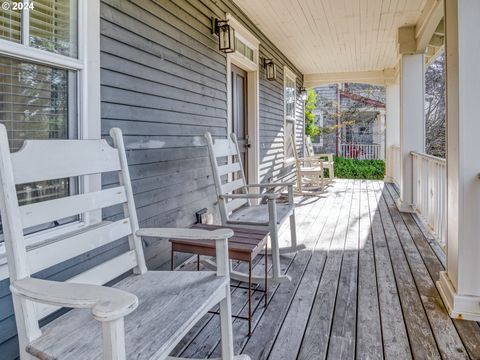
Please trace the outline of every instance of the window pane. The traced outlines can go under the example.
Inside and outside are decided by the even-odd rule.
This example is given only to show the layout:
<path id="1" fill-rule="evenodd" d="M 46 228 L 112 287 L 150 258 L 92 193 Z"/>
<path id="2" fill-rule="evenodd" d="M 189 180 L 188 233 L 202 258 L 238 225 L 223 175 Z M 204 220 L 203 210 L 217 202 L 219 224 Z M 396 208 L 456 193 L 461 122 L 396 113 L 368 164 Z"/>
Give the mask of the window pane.
<path id="1" fill-rule="evenodd" d="M 285 136 L 286 152 L 285 156 L 288 160 L 289 159 L 294 157 L 294 147 L 293 149 L 294 144 L 293 140 L 294 136 L 295 132 L 294 134 L 295 122 L 293 121 L 287 120 L 285 126 Z"/>
<path id="2" fill-rule="evenodd" d="M 294 80 L 287 77 L 285 83 L 285 107 L 286 117 L 292 119 L 296 118 L 295 117 L 295 96 L 296 98 L 295 82 Z"/>
<path id="3" fill-rule="evenodd" d="M 236 45 L 235 46 L 236 51 L 241 54 L 247 58 L 252 61 L 254 61 L 254 50 L 247 45 L 239 39 L 237 37 L 235 40 Z"/>
<path id="4" fill-rule="evenodd" d="M 68 56 L 77 57 L 77 0 L 35 0 L 34 9 L 30 11 L 30 46 L 56 53 Z"/>
<path id="5" fill-rule="evenodd" d="M 76 112 L 75 105 L 70 99 L 75 99 L 76 78 L 75 73 L 66 70 L 54 68 L 0 56 L 0 122 L 6 126 L 8 134 L 11 151 L 16 151 L 22 146 L 25 139 L 64 139 L 76 136 L 75 116 Z M 21 205 L 63 197 L 77 191 L 76 180 L 72 179 L 60 179 L 49 181 L 17 185 L 18 198 Z M 73 219 L 69 218 L 50 224 L 46 224 L 41 228 L 56 226 Z"/>
<path id="6" fill-rule="evenodd" d="M 2 5 L 6 3 L 7 5 L 0 7 L 0 38 L 8 40 L 19 43 L 21 42 L 21 10 L 12 10 L 12 5 L 13 1 L 8 1 L 2 0 Z"/>

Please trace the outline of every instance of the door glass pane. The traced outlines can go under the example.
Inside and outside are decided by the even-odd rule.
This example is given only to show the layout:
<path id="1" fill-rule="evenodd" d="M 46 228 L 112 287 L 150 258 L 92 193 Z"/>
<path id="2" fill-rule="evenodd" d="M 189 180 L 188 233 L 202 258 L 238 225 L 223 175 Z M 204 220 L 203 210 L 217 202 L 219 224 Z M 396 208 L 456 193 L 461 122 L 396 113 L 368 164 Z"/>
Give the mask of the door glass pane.
<path id="1" fill-rule="evenodd" d="M 8 40 L 19 43 L 21 42 L 21 11 L 17 9 L 13 10 L 13 1 L 2 0 L 2 6 L 0 6 L 0 38 Z"/>
<path id="2" fill-rule="evenodd" d="M 34 9 L 30 11 L 30 46 L 55 53 L 73 57 L 77 57 L 77 0 L 35 0 Z"/>
<path id="3" fill-rule="evenodd" d="M 64 139 L 76 137 L 76 109 L 75 100 L 76 77 L 74 72 L 0 56 L 0 122 L 6 126 L 9 139 L 10 151 L 16 151 L 20 149 L 25 139 Z M 17 185 L 17 192 L 18 198 L 21 205 L 68 196 L 73 192 L 77 192 L 76 179 L 59 179 L 50 181 Z M 45 224 L 41 228 L 58 226 L 73 219 L 69 218 L 50 224 Z"/>

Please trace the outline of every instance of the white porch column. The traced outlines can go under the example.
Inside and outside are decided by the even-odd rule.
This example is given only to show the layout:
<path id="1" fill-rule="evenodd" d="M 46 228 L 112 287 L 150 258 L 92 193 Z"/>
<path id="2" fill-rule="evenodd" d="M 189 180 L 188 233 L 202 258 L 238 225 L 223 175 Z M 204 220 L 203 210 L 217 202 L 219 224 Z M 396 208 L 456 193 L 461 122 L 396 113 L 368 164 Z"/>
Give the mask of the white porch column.
<path id="1" fill-rule="evenodd" d="M 387 84 L 386 89 L 386 109 L 385 132 L 386 169 L 386 175 L 384 181 L 392 183 L 395 182 L 394 175 L 394 160 L 392 157 L 392 146 L 398 146 L 400 142 L 400 93 L 399 80 L 397 76 L 395 82 Z"/>
<path id="2" fill-rule="evenodd" d="M 480 92 L 480 32 L 479 28 L 480 0 L 446 0 L 445 5 L 446 35 L 447 102 L 447 271 L 441 273 L 438 287 L 449 312 L 452 317 L 480 321 L 480 180 L 478 176 L 480 172 L 480 148 L 479 144 L 480 124 L 479 106 Z"/>
<path id="3" fill-rule="evenodd" d="M 400 162 L 401 166 L 400 173 L 400 197 L 396 203 L 400 211 L 409 212 L 414 212 L 412 205 L 413 199 L 412 164 L 411 151 L 424 152 L 425 147 L 424 92 L 424 54 L 402 54 L 400 62 L 400 151 L 401 157 Z"/>

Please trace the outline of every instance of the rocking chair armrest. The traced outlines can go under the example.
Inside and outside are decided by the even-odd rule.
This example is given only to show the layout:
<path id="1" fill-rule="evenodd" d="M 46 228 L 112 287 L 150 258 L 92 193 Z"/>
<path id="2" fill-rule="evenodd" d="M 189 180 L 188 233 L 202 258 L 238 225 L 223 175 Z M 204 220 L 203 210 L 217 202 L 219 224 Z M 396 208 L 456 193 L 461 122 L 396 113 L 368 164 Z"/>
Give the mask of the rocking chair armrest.
<path id="1" fill-rule="evenodd" d="M 266 188 L 281 187 L 285 187 L 289 186 L 294 187 L 292 186 L 296 183 L 292 182 L 276 182 L 274 183 L 253 184 L 247 184 L 246 187 L 251 187 Z"/>
<path id="2" fill-rule="evenodd" d="M 276 199 L 280 197 L 280 194 L 276 193 L 266 193 L 258 194 L 254 193 L 250 193 L 248 194 L 225 194 L 218 196 L 222 199 L 258 199 L 265 198 L 268 200 L 272 200 Z"/>
<path id="3" fill-rule="evenodd" d="M 217 272 L 217 276 L 224 276 L 229 277 L 229 266 L 228 239 L 232 237 L 234 234 L 233 230 L 226 228 L 222 228 L 211 231 L 207 230 L 199 229 L 166 228 L 165 228 L 144 228 L 136 231 L 136 236 L 167 238 L 173 238 L 191 240 L 215 240 L 216 246 Z"/>
<path id="4" fill-rule="evenodd" d="M 217 229 L 212 231 L 208 230 L 196 229 L 168 228 L 144 228 L 136 231 L 136 236 L 147 237 L 170 238 L 197 240 L 224 240 L 232 237 L 234 233 L 233 230 L 226 228 Z"/>
<path id="5" fill-rule="evenodd" d="M 133 294 L 122 290 L 104 286 L 88 284 L 61 282 L 31 278 L 25 278 L 20 280 L 16 280 L 11 283 L 10 288 L 12 293 L 26 298 L 32 301 L 57 306 L 72 308 L 86 308 L 91 309 L 92 314 L 95 319 L 102 322 L 106 322 L 119 319 L 129 314 L 137 308 L 138 304 L 138 298 Z"/>
<path id="6" fill-rule="evenodd" d="M 312 157 L 319 159 L 317 160 L 329 161 L 333 161 L 333 158 L 334 154 L 332 153 L 323 153 L 321 154 L 316 154 L 313 156 Z M 326 160 L 323 158 L 327 158 Z"/>
<path id="7" fill-rule="evenodd" d="M 318 164 L 323 166 L 323 162 L 327 160 L 322 159 L 318 157 L 305 157 L 303 158 L 302 158 L 297 159 L 301 162 L 305 162 L 318 163 Z"/>

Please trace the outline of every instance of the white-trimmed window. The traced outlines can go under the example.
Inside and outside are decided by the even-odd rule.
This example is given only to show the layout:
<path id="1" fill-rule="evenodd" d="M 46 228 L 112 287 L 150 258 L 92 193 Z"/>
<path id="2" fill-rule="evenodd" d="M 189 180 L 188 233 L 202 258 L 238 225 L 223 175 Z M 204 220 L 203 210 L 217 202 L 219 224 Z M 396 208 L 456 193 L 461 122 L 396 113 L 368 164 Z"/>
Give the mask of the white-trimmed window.
<path id="1" fill-rule="evenodd" d="M 284 69 L 284 112 L 285 116 L 284 121 L 284 156 L 285 162 L 289 162 L 294 161 L 294 149 L 295 143 L 291 140 L 295 138 L 296 116 L 296 76 L 291 70 L 286 67 Z"/>
<path id="2" fill-rule="evenodd" d="M 10 149 L 14 151 L 18 150 L 26 139 L 57 139 L 100 138 L 99 92 L 99 2 L 95 0 L 35 0 L 33 1 L 3 1 L 0 13 L 0 122 L 7 127 Z M 21 205 L 62 197 L 98 186 L 98 179 L 84 179 L 70 178 L 19 185 L 16 190 Z M 84 216 L 68 218 L 27 230 L 40 239 L 43 233 L 74 227 L 84 226 L 90 216 Z"/>

